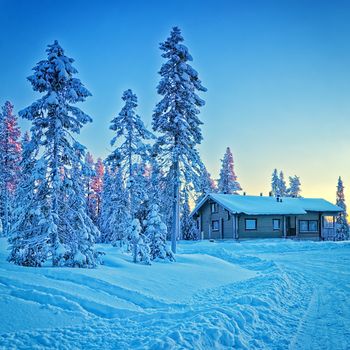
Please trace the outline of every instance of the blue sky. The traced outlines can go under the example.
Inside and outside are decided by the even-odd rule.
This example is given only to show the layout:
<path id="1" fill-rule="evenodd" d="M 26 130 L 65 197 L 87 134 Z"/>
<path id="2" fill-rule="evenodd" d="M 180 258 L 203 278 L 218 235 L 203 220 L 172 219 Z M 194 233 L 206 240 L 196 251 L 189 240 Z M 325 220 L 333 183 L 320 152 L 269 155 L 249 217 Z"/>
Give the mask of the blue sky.
<path id="1" fill-rule="evenodd" d="M 46 45 L 57 39 L 64 48 L 67 55 L 75 59 L 80 78 L 93 94 L 82 108 L 94 118 L 94 123 L 84 128 L 80 139 L 94 155 L 104 157 L 110 151 L 109 142 L 113 134 L 108 129 L 110 120 L 122 108 L 121 93 L 131 87 L 139 97 L 139 113 L 150 127 L 152 111 L 159 98 L 155 92 L 159 77 L 157 73 L 162 63 L 158 44 L 167 37 L 172 26 L 177 25 L 182 29 L 186 44 L 194 58 L 193 66 L 197 69 L 208 92 L 201 95 L 207 102 L 201 113 L 204 140 L 200 148 L 200 152 L 210 172 L 217 178 L 222 157 L 227 146 L 231 146 L 236 162 L 236 170 L 243 188 L 249 194 L 267 193 L 273 168 L 283 169 L 286 176 L 295 174 L 301 177 L 304 196 L 322 196 L 334 201 L 336 181 L 339 174 L 343 177 L 346 186 L 350 186 L 350 162 L 348 157 L 350 144 L 350 1 L 336 1 L 281 0 L 275 1 L 109 1 L 30 1 L 0 0 L 0 104 L 9 98 L 14 104 L 17 111 L 27 106 L 37 97 L 26 80 L 35 64 L 45 57 Z"/>

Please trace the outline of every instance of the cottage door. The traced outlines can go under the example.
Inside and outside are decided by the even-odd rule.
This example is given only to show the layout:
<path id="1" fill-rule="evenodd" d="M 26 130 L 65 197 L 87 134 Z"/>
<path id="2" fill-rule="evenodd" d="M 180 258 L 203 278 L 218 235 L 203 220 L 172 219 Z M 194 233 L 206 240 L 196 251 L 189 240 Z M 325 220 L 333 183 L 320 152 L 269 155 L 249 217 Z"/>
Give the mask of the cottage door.
<path id="1" fill-rule="evenodd" d="M 288 216 L 286 218 L 286 228 L 287 236 L 291 235 L 291 218 L 292 217 Z"/>

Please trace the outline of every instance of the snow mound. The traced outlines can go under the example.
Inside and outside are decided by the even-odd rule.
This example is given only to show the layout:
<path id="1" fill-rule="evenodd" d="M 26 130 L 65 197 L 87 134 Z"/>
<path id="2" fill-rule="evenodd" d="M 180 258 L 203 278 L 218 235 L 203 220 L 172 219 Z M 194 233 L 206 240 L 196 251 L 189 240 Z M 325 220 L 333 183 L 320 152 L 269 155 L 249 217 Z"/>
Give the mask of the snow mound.
<path id="1" fill-rule="evenodd" d="M 6 262 L 6 240 L 0 239 L 0 248 L 0 349 L 70 349 L 74 348 L 97 349 L 270 349 L 346 349 L 350 347 L 350 307 L 348 302 L 350 294 L 350 246 L 348 242 L 335 243 L 297 242 L 278 240 L 212 243 L 208 242 L 180 242 L 176 263 L 162 262 L 148 266 L 132 263 L 129 257 L 117 252 L 116 248 L 102 244 L 97 248 L 105 252 L 105 265 L 94 269 L 52 268 L 28 268 L 15 266 Z"/>

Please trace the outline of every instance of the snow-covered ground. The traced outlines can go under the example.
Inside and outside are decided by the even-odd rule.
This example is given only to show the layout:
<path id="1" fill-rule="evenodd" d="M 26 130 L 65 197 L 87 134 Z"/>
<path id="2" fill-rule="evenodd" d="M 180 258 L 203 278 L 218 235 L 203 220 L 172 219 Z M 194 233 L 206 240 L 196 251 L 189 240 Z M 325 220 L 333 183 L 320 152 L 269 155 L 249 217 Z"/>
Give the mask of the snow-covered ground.
<path id="1" fill-rule="evenodd" d="M 136 265 L 131 262 L 129 257 L 116 252 L 115 248 L 108 246 L 98 246 L 106 253 L 104 266 L 94 269 L 46 268 L 28 268 L 15 266 L 6 262 L 6 240 L 0 239 L 0 349 L 11 349 L 208 349 L 350 349 L 350 243 L 316 242 L 299 242 L 276 240 L 213 243 L 209 242 L 180 243 L 176 263 L 155 263 L 151 266 Z"/>

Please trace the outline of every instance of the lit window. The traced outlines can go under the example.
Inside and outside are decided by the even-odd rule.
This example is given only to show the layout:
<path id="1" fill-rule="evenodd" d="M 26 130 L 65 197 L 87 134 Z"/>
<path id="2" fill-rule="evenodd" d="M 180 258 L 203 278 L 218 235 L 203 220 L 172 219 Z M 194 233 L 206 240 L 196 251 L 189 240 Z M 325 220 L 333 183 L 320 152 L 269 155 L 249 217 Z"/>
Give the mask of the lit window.
<path id="1" fill-rule="evenodd" d="M 219 231 L 219 221 L 217 220 L 213 220 L 212 223 L 211 228 L 212 226 L 212 231 Z"/>
<path id="2" fill-rule="evenodd" d="M 255 219 L 246 219 L 245 222 L 245 230 L 256 230 L 257 228 L 257 220 Z"/>
<path id="3" fill-rule="evenodd" d="M 273 219 L 273 230 L 280 230 L 280 219 Z"/>
<path id="4" fill-rule="evenodd" d="M 217 213 L 218 212 L 217 203 L 212 203 L 211 206 L 211 213 Z"/>
<path id="5" fill-rule="evenodd" d="M 324 216 L 324 228 L 334 228 L 334 217 L 332 216 Z"/>

